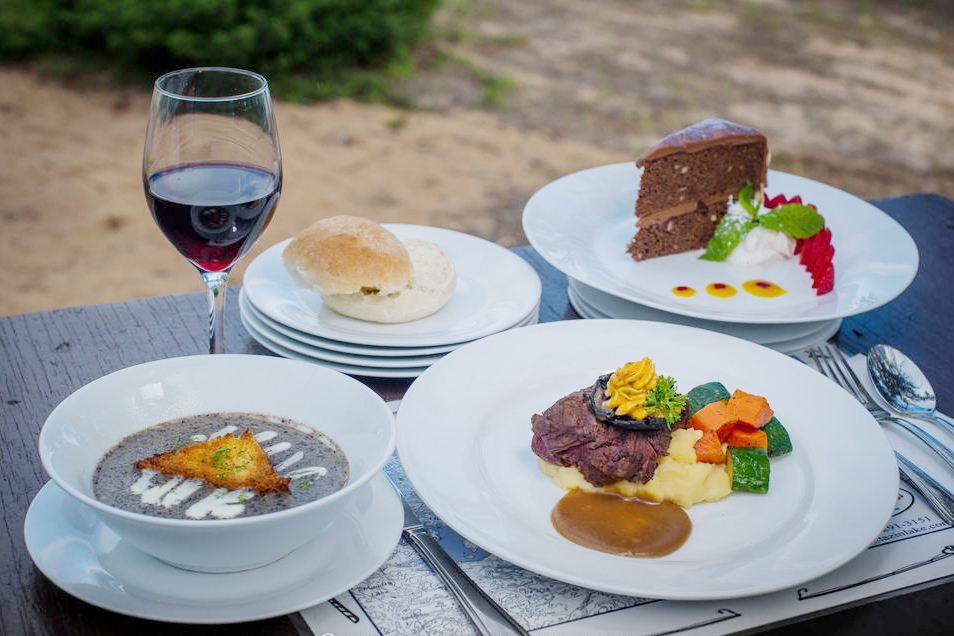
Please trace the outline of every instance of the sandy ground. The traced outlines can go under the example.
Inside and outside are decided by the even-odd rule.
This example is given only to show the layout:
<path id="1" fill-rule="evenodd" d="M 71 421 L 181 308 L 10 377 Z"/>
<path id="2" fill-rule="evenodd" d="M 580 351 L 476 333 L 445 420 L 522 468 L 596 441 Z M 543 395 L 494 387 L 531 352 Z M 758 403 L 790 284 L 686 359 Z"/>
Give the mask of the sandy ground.
<path id="1" fill-rule="evenodd" d="M 73 93 L 18 71 L 0 70 L 0 83 L 6 86 L 4 118 L 21 120 L 12 130 L 19 153 L 0 179 L 0 198 L 3 208 L 0 241 L 0 284 L 7 292 L 0 299 L 0 312 L 7 314 L 203 289 L 197 272 L 166 241 L 148 213 L 141 185 L 141 159 L 148 94 Z M 401 112 L 378 106 L 337 102 L 311 106 L 278 103 L 276 109 L 283 154 L 284 180 L 282 196 L 272 222 L 251 253 L 235 269 L 232 281 L 239 284 L 244 267 L 259 251 L 290 236 L 319 218 L 336 214 L 356 214 L 382 221 L 421 224 L 454 228 L 512 245 L 520 241 L 520 217 L 524 196 L 562 173 L 626 158 L 581 142 L 551 140 L 542 135 L 518 131 L 487 114 L 471 111 L 447 113 Z"/>
<path id="2" fill-rule="evenodd" d="M 661 135 L 708 116 L 721 116 L 757 127 L 769 136 L 775 168 L 803 174 L 869 199 L 931 190 L 954 198 L 954 4 L 926 2 L 915 8 L 896 7 L 859 15 L 853 2 L 831 3 L 841 14 L 819 13 L 818 4 L 781 0 L 750 3 L 548 0 L 484 0 L 466 11 L 445 9 L 438 22 L 463 34 L 430 51 L 469 62 L 432 66 L 404 86 L 426 110 L 409 111 L 342 101 L 310 105 L 277 103 L 286 181 L 277 213 L 255 250 L 234 270 L 235 284 L 252 257 L 317 219 L 334 214 L 360 214 L 380 221 L 435 225 L 472 233 L 508 246 L 525 242 L 519 225 L 523 204 L 534 191 L 556 177 L 587 167 L 632 159 Z M 166 242 L 148 214 L 141 186 L 140 165 L 149 94 L 125 88 L 79 90 L 28 69 L 0 66 L 0 257 L 0 315 L 202 289 L 197 272 Z M 504 100 L 487 105 L 473 67 L 489 69 L 515 84 Z"/>

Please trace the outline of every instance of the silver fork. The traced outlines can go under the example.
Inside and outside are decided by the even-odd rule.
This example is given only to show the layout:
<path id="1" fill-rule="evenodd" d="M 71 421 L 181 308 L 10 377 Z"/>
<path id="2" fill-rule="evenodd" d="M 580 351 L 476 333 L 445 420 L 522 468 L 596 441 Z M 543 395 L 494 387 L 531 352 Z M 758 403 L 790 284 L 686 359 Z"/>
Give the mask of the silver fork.
<path id="1" fill-rule="evenodd" d="M 921 438 L 912 428 L 918 428 L 901 419 L 893 416 L 878 405 L 867 392 L 837 347 L 824 344 L 824 348 L 816 347 L 807 351 L 819 371 L 855 397 L 879 422 L 889 421 L 897 423 Z M 903 455 L 895 450 L 901 477 L 918 491 L 949 525 L 954 525 L 954 495 Z M 919 429 L 916 430 L 930 438 L 930 436 Z M 931 438 L 940 447 L 940 442 Z"/>
<path id="2" fill-rule="evenodd" d="M 851 393 L 879 422 L 891 422 L 897 424 L 917 437 L 930 448 L 954 470 L 954 452 L 933 436 L 904 418 L 898 417 L 882 408 L 867 391 L 838 348 L 827 344 L 808 351 L 809 355 L 819 370 Z"/>

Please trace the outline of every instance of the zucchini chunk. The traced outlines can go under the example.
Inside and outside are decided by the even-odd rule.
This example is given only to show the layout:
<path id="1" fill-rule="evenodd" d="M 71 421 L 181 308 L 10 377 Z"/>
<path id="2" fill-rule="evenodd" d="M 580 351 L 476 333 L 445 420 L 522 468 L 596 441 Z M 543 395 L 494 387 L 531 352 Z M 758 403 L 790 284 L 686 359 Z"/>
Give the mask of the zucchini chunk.
<path id="1" fill-rule="evenodd" d="M 729 446 L 727 453 L 727 467 L 732 491 L 738 491 L 756 493 L 766 493 L 769 487 L 770 461 L 768 455 L 762 447 L 741 447 Z"/>
<path id="2" fill-rule="evenodd" d="M 767 435 L 767 453 L 769 457 L 777 457 L 792 452 L 793 448 L 789 435 L 784 427 L 774 415 L 762 429 Z"/>
<path id="3" fill-rule="evenodd" d="M 691 419 L 693 415 L 707 405 L 713 402 L 720 401 L 724 402 L 730 399 L 731 395 L 722 383 L 718 382 L 710 382 L 691 389 L 687 394 L 686 415 L 686 419 Z"/>

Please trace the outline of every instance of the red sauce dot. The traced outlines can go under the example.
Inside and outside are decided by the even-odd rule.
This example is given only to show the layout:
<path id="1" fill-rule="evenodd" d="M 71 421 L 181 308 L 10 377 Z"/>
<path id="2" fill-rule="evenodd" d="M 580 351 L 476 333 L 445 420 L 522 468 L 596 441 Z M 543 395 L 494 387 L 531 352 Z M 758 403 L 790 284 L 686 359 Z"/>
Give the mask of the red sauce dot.
<path id="1" fill-rule="evenodd" d="M 761 281 L 761 280 L 756 282 L 756 285 L 762 288 L 770 288 L 772 287 L 772 283 L 765 281 Z"/>

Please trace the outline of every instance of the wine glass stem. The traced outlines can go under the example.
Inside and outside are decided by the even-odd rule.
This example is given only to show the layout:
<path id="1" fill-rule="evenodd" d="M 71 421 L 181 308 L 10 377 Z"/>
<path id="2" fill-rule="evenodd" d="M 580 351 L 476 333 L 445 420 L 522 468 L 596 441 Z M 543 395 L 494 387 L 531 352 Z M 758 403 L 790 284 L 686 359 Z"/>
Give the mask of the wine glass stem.
<path id="1" fill-rule="evenodd" d="M 224 326 L 224 315 L 225 299 L 230 272 L 226 270 L 215 272 L 202 272 L 202 277 L 208 289 L 209 317 L 209 353 L 224 353 L 225 349 Z"/>

